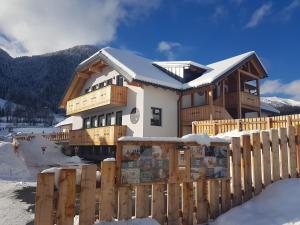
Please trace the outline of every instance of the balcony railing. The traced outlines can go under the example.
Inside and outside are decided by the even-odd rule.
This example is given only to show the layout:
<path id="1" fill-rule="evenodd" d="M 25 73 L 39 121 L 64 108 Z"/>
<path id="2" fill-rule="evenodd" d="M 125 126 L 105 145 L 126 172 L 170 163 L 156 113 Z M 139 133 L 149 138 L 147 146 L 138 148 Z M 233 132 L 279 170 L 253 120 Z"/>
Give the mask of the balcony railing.
<path id="1" fill-rule="evenodd" d="M 232 119 L 228 112 L 227 111 L 224 107 L 215 105 L 211 106 L 207 105 L 202 105 L 204 106 L 200 106 L 183 109 L 181 111 L 181 119 L 182 125 L 191 125 L 193 121 L 196 121 L 209 120 L 211 114 L 213 119 Z"/>
<path id="2" fill-rule="evenodd" d="M 259 96 L 250 94 L 251 93 L 245 92 L 241 92 L 241 102 L 242 106 L 245 106 L 259 108 L 260 106 L 260 100 Z M 238 105 L 238 92 L 233 92 L 235 93 L 230 93 L 226 94 L 226 107 L 234 107 Z"/>
<path id="3" fill-rule="evenodd" d="M 68 101 L 67 104 L 66 114 L 69 115 L 75 114 L 81 112 L 100 107 L 105 106 L 123 106 L 127 105 L 127 87 L 122 86 L 110 85 L 99 89 L 83 95 Z"/>
<path id="4" fill-rule="evenodd" d="M 126 135 L 126 131 L 127 127 L 126 126 L 112 125 L 114 126 L 109 126 L 93 128 L 78 130 L 71 130 L 70 133 L 70 139 L 69 144 L 73 146 L 78 146 L 105 145 L 115 145 L 119 137 L 124 136 Z"/>

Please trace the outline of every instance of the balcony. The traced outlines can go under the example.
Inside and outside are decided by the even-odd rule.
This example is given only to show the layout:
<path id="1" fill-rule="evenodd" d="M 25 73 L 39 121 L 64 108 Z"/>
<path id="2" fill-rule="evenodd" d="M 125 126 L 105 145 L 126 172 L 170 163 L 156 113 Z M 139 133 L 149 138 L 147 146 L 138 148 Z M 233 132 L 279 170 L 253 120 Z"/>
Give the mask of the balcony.
<path id="1" fill-rule="evenodd" d="M 67 104 L 66 114 L 71 115 L 85 111 L 100 107 L 106 107 L 106 109 L 112 107 L 119 106 L 123 106 L 127 105 L 127 87 L 112 85 L 110 85 L 99 89 L 83 95 L 68 101 Z"/>
<path id="2" fill-rule="evenodd" d="M 242 107 L 259 108 L 260 106 L 260 100 L 259 96 L 250 94 L 251 93 L 245 92 L 241 92 L 241 103 Z M 226 107 L 230 108 L 231 107 L 236 107 L 238 104 L 238 92 L 233 92 L 235 93 L 230 93 L 226 94 Z"/>
<path id="3" fill-rule="evenodd" d="M 197 121 L 210 120 L 210 115 L 212 115 L 212 118 L 217 120 L 220 119 L 232 119 L 231 117 L 225 108 L 221 106 L 213 105 L 212 106 L 206 105 L 202 105 L 204 106 L 192 107 L 184 109 L 181 110 L 181 119 L 182 125 L 191 125 L 193 121 Z"/>
<path id="4" fill-rule="evenodd" d="M 78 130 L 71 130 L 70 132 L 69 139 L 70 137 L 69 144 L 72 146 L 80 146 L 107 145 L 115 145 L 119 137 L 124 136 L 126 135 L 126 131 L 127 127 L 123 126 L 114 125 L 112 126 L 107 126 L 103 127 L 93 128 Z"/>

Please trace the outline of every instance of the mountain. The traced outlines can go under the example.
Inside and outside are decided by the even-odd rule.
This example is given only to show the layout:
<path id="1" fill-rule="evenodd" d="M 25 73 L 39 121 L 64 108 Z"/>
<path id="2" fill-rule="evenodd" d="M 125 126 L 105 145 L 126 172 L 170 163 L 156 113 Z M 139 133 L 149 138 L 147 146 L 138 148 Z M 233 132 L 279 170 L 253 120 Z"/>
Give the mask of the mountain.
<path id="1" fill-rule="evenodd" d="M 83 45 L 81 46 L 76 46 L 72 48 L 42 55 L 28 56 L 13 58 L 6 52 L 0 48 L 0 98 L 4 99 L 29 108 L 35 112 L 41 110 L 49 109 L 53 112 L 59 112 L 58 107 L 59 102 L 65 90 L 76 67 L 79 63 L 99 50 L 96 46 Z"/>
<path id="2" fill-rule="evenodd" d="M 279 110 L 282 115 L 296 114 L 300 114 L 300 102 L 291 99 L 276 97 L 263 97 L 262 96 L 261 101 L 270 105 Z"/>

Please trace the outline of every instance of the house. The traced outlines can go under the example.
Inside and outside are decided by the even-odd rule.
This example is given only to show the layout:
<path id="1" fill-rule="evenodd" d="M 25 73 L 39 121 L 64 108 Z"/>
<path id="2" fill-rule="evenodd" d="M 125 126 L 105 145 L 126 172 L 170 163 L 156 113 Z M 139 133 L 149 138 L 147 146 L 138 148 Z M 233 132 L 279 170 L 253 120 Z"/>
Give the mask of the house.
<path id="1" fill-rule="evenodd" d="M 66 109 L 66 114 L 74 117 L 70 134 L 70 145 L 78 146 L 79 151 L 92 157 L 100 154 L 112 154 L 115 149 L 116 140 L 121 136 L 181 136 L 191 132 L 192 121 L 200 120 L 241 118 L 246 117 L 250 114 L 260 116 L 260 97 L 259 80 L 267 77 L 267 72 L 255 52 L 249 52 L 207 65 L 203 65 L 192 61 L 154 61 L 140 56 L 128 51 L 108 47 L 102 49 L 78 65 L 59 107 Z"/>

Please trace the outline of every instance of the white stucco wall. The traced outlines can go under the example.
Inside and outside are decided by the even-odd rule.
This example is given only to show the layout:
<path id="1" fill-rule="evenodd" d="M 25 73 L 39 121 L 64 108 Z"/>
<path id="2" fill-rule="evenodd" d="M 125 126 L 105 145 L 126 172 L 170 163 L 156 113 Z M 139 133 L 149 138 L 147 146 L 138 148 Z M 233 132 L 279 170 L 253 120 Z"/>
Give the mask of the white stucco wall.
<path id="1" fill-rule="evenodd" d="M 177 123 L 178 125 L 177 116 L 177 103 L 179 96 L 173 91 L 167 89 L 150 86 L 144 86 L 144 95 L 145 99 L 144 100 L 144 136 L 160 136 L 162 137 L 177 136 Z M 151 107 L 162 108 L 162 126 L 151 126 Z"/>

